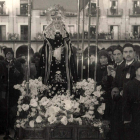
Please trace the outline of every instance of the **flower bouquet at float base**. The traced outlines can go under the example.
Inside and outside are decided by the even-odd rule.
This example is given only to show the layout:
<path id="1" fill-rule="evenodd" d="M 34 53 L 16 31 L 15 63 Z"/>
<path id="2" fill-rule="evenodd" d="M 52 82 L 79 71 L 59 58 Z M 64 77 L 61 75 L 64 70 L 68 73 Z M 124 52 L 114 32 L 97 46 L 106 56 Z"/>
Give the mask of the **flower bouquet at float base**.
<path id="1" fill-rule="evenodd" d="M 100 96 L 104 93 L 101 91 L 101 87 L 97 87 L 97 88 L 96 92 L 94 86 L 95 82 L 92 79 L 84 80 L 80 82 L 76 83 L 76 87 L 73 87 L 77 94 L 80 94 L 80 98 L 75 98 L 75 95 L 70 95 L 70 92 L 68 91 L 64 94 L 58 93 L 60 94 L 56 94 L 53 98 L 48 98 L 44 96 L 43 91 L 50 89 L 45 85 L 42 82 L 41 78 L 33 80 L 29 80 L 29 94 L 26 93 L 27 88 L 26 87 L 26 83 L 24 80 L 22 84 L 13 86 L 17 89 L 21 91 L 21 96 L 19 97 L 18 104 L 17 108 L 18 108 L 17 114 L 16 127 L 20 128 L 21 126 L 22 128 L 29 127 L 44 127 L 48 125 L 57 125 L 61 123 L 61 124 L 66 125 L 70 124 L 83 125 L 91 125 L 95 127 L 99 127 L 100 128 L 100 132 L 102 132 L 102 128 L 101 130 L 102 125 L 101 116 L 104 114 L 105 106 L 104 104 L 100 102 L 104 99 Z"/>
<path id="2" fill-rule="evenodd" d="M 90 78 L 89 77 L 86 81 L 85 79 L 79 82 L 77 82 L 74 90 L 76 90 L 76 94 L 79 96 L 79 100 L 78 98 L 77 101 L 79 104 L 80 110 L 79 114 L 80 113 L 82 119 L 85 124 L 91 125 L 95 127 L 99 127 L 100 128 L 100 132 L 102 132 L 102 130 L 101 129 L 104 124 L 102 122 L 102 116 L 104 113 L 105 107 L 105 103 L 103 103 L 104 98 L 102 96 L 104 93 L 101 86 L 97 86 L 96 88 L 95 84 L 96 84 L 94 80 Z"/>

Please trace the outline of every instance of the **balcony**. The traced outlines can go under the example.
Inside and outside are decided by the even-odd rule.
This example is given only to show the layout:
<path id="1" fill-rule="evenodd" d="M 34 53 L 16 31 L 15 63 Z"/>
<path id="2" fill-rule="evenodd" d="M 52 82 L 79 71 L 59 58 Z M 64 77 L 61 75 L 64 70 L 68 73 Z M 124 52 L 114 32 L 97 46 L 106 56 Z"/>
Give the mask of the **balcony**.
<path id="1" fill-rule="evenodd" d="M 140 17 L 140 8 L 136 8 L 133 10 L 129 9 L 129 16 L 132 17 Z"/>
<path id="2" fill-rule="evenodd" d="M 70 12 L 66 12 L 65 15 L 67 17 L 77 17 L 77 13 Z M 47 16 L 48 14 L 46 10 L 41 10 L 40 12 L 40 16 Z"/>
<path id="3" fill-rule="evenodd" d="M 122 17 L 123 13 L 123 9 L 113 9 L 109 8 L 111 9 L 107 9 L 107 16 L 110 17 Z"/>
<path id="4" fill-rule="evenodd" d="M 97 11 L 96 9 L 92 10 L 91 11 L 91 17 L 96 17 Z M 86 15 L 88 18 L 89 14 L 88 9 Z M 101 12 L 99 8 L 99 17 Z"/>
<path id="5" fill-rule="evenodd" d="M 5 9 L 2 9 L 0 12 L 0 16 L 9 16 L 9 11 Z"/>
<path id="6" fill-rule="evenodd" d="M 16 15 L 18 16 L 22 16 L 27 17 L 28 15 L 28 10 L 22 11 L 21 10 L 17 8 L 16 11 Z"/>

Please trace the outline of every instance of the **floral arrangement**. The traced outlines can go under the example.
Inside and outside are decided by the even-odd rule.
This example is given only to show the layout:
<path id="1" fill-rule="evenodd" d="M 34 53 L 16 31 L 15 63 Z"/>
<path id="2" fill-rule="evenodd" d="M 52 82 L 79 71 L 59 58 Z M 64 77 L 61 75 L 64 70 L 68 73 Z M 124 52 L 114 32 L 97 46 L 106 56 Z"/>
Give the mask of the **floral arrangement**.
<path id="1" fill-rule="evenodd" d="M 64 125 L 71 124 L 88 125 L 90 124 L 96 127 L 99 127 L 100 132 L 102 132 L 102 124 L 101 117 L 104 113 L 105 107 L 105 105 L 106 104 L 102 103 L 103 98 L 102 97 L 103 91 L 101 91 L 101 87 L 99 86 L 95 91 L 95 83 L 92 79 L 84 80 L 80 82 L 77 82 L 75 86 L 73 88 L 76 93 L 76 95 L 70 95 L 70 92 L 68 91 L 64 94 L 55 95 L 53 98 L 49 98 L 45 97 L 43 92 L 47 91 L 48 93 L 49 89 L 46 85 L 42 84 L 42 80 L 41 78 L 33 80 L 29 80 L 29 94 L 26 93 L 27 88 L 26 83 L 24 80 L 22 84 L 15 85 L 14 88 L 20 90 L 21 94 L 18 101 L 18 109 L 17 114 L 16 127 L 40 127 L 44 127 L 48 125 L 55 125 L 60 124 L 60 123 Z M 79 96 L 81 98 L 76 98 Z"/>

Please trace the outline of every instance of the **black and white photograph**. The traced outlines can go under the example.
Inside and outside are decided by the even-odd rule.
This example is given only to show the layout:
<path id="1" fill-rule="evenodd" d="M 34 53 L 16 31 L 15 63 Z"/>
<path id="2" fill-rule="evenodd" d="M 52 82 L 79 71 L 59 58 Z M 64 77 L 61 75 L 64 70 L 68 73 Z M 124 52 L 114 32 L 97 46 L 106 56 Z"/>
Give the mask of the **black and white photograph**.
<path id="1" fill-rule="evenodd" d="M 0 0 L 0 140 L 140 140 L 140 0 Z"/>

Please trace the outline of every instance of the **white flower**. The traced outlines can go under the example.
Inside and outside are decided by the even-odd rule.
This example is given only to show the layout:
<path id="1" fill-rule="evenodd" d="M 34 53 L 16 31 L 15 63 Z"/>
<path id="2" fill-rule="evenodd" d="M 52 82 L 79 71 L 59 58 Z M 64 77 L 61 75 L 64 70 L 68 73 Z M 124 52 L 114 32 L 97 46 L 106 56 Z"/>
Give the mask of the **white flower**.
<path id="1" fill-rule="evenodd" d="M 65 100 L 64 102 L 63 100 L 64 106 L 64 107 L 66 110 L 70 110 L 72 107 L 72 102 L 69 100 Z"/>
<path id="2" fill-rule="evenodd" d="M 42 117 L 40 116 L 39 115 L 36 119 L 37 124 L 38 123 L 41 123 L 42 121 Z"/>
<path id="3" fill-rule="evenodd" d="M 105 110 L 105 103 L 102 103 L 100 107 L 103 109 L 101 110 Z"/>
<path id="4" fill-rule="evenodd" d="M 16 103 L 20 104 L 23 102 L 19 101 Z"/>
<path id="5" fill-rule="evenodd" d="M 31 112 L 30 116 L 31 115 L 33 117 L 37 114 L 35 112 Z"/>
<path id="6" fill-rule="evenodd" d="M 22 93 L 22 96 L 25 96 L 26 94 L 26 92 L 24 90 Z"/>
<path id="7" fill-rule="evenodd" d="M 88 111 L 90 115 L 93 115 L 94 113 L 94 111 Z"/>
<path id="8" fill-rule="evenodd" d="M 85 97 L 84 97 L 80 95 L 80 103 L 84 103 L 85 101 Z"/>
<path id="9" fill-rule="evenodd" d="M 75 118 L 74 120 L 80 124 L 78 125 L 82 125 L 82 119 L 80 118 Z"/>
<path id="10" fill-rule="evenodd" d="M 18 111 L 21 112 L 22 110 L 22 106 L 20 105 L 16 106 L 18 107 Z"/>
<path id="11" fill-rule="evenodd" d="M 16 124 L 16 127 L 19 128 L 20 128 L 20 124 Z"/>
<path id="12" fill-rule="evenodd" d="M 23 110 L 26 111 L 29 109 L 29 105 L 27 104 L 23 104 L 22 107 Z"/>
<path id="13" fill-rule="evenodd" d="M 102 116 L 104 114 L 104 110 L 101 106 L 97 108 L 97 110 Z"/>
<path id="14" fill-rule="evenodd" d="M 96 87 L 97 91 L 100 91 L 102 87 L 101 85 Z"/>
<path id="15" fill-rule="evenodd" d="M 42 83 L 42 77 L 38 77 L 38 81 L 41 81 Z"/>
<path id="16" fill-rule="evenodd" d="M 94 104 L 97 105 L 100 103 L 97 101 L 95 101 Z"/>
<path id="17" fill-rule="evenodd" d="M 31 108 L 32 112 L 36 112 L 36 108 Z"/>
<path id="18" fill-rule="evenodd" d="M 94 106 L 90 106 L 89 109 L 90 110 L 94 110 Z"/>
<path id="19" fill-rule="evenodd" d="M 20 123 L 20 120 L 16 120 L 16 123 Z"/>
<path id="20" fill-rule="evenodd" d="M 20 95 L 19 100 L 22 100 L 23 98 L 23 96 L 21 96 Z"/>
<path id="21" fill-rule="evenodd" d="M 74 118 L 73 120 L 73 114 L 71 114 L 69 119 L 68 120 L 69 122 L 73 122 Z"/>
<path id="22" fill-rule="evenodd" d="M 22 129 L 23 128 L 25 128 L 25 125 L 24 127 L 25 123 L 23 121 L 21 124 Z"/>
<path id="23" fill-rule="evenodd" d="M 56 116 L 56 115 L 60 110 L 60 108 L 55 106 L 50 106 L 47 110 L 45 114 L 45 117 L 48 117 L 48 115 L 51 116 Z"/>
<path id="24" fill-rule="evenodd" d="M 67 125 L 68 121 L 66 116 L 63 116 L 61 120 L 61 122 L 63 125 Z"/>
<path id="25" fill-rule="evenodd" d="M 31 99 L 30 104 L 31 106 L 36 107 L 38 106 L 38 104 L 35 99 Z"/>
<path id="26" fill-rule="evenodd" d="M 39 101 L 41 106 L 42 104 L 44 106 L 48 104 L 49 100 L 47 97 L 44 97 Z"/>
<path id="27" fill-rule="evenodd" d="M 100 97 L 101 95 L 102 94 L 98 91 L 96 91 L 92 93 L 97 97 Z"/>
<path id="28" fill-rule="evenodd" d="M 32 127 L 33 129 L 34 125 L 34 121 L 33 120 L 29 122 L 30 127 Z"/>
<path id="29" fill-rule="evenodd" d="M 15 90 L 16 89 L 20 89 L 20 85 L 18 84 L 16 85 L 14 85 Z"/>
<path id="30" fill-rule="evenodd" d="M 48 118 L 48 122 L 51 124 L 52 124 L 56 121 L 56 117 L 55 116 L 51 116 Z"/>

